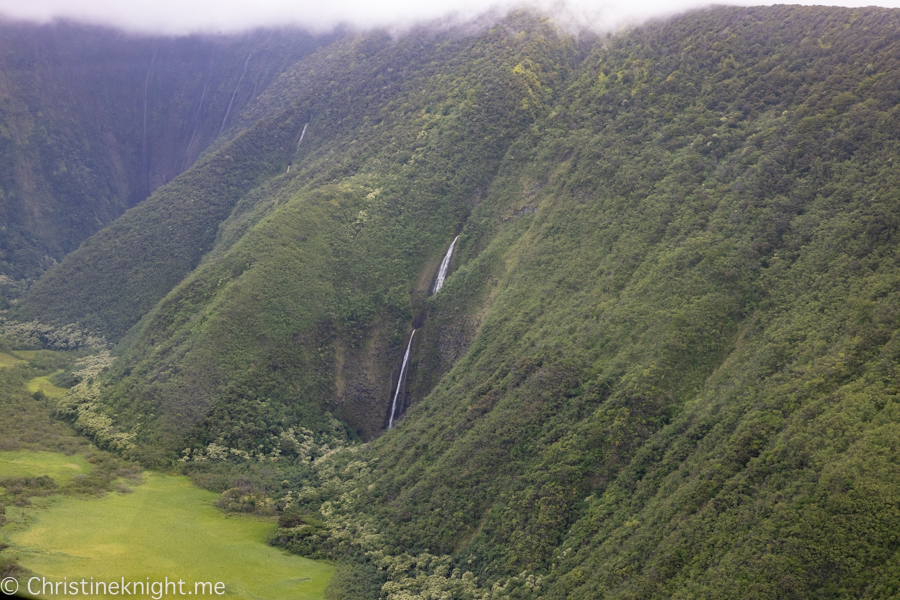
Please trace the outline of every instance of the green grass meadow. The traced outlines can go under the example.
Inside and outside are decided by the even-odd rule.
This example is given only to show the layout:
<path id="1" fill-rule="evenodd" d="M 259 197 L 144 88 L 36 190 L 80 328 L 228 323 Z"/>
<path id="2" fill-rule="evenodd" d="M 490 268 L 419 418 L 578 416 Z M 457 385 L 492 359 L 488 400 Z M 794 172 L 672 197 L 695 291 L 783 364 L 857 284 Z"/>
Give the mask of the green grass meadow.
<path id="1" fill-rule="evenodd" d="M 87 474 L 92 467 L 83 456 L 77 455 L 68 456 L 60 453 L 27 451 L 2 451 L 0 455 L 0 478 L 49 476 L 59 483 L 65 483 L 77 474 Z"/>
<path id="2" fill-rule="evenodd" d="M 26 361 L 7 353 L 0 352 L 0 368 L 21 365 L 26 363 Z"/>
<path id="3" fill-rule="evenodd" d="M 185 591 L 194 589 L 194 581 L 225 582 L 225 596 L 235 598 L 320 599 L 334 569 L 330 564 L 290 555 L 266 544 L 266 535 L 273 527 L 272 523 L 248 517 L 227 517 L 213 506 L 219 495 L 194 487 L 187 478 L 144 472 L 144 482 L 131 493 L 113 493 L 99 499 L 58 497 L 46 508 L 35 512 L 26 528 L 8 533 L 8 542 L 19 564 L 37 575 L 56 581 L 90 579 L 97 581 L 141 581 L 184 580 Z"/>
<path id="4" fill-rule="evenodd" d="M 32 361 L 42 355 L 53 355 L 52 351 L 44 350 L 14 350 L 14 358 L 20 359 L 24 361 Z"/>
<path id="5" fill-rule="evenodd" d="M 47 376 L 40 376 L 29 380 L 26 385 L 28 392 L 33 394 L 39 391 L 43 392 L 47 397 L 54 398 L 59 398 L 65 395 L 68 390 L 57 386 L 50 382 Z"/>

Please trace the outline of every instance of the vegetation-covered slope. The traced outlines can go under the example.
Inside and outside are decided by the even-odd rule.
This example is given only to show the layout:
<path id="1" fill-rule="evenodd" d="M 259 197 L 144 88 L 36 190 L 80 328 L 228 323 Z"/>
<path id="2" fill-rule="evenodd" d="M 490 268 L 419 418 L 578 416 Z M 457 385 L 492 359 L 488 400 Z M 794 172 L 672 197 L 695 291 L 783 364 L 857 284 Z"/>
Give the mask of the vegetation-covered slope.
<path id="1" fill-rule="evenodd" d="M 235 118 L 243 107 L 288 65 L 315 47 L 317 39 L 299 32 L 258 32 L 239 36 L 170 38 L 129 36 L 113 30 L 63 23 L 41 26 L 10 22 L 0 23 L 0 204 L 4 224 L 0 236 L 0 276 L 0 294 L 4 303 L 17 296 L 28 281 L 35 278 L 86 239 L 193 164 L 197 157 Z M 40 310 L 56 321 L 70 317 L 63 309 L 38 302 Z"/>
<path id="2" fill-rule="evenodd" d="M 375 506 L 400 547 L 449 554 L 480 576 L 514 575 L 524 569 L 546 575 L 543 597 L 794 597 L 886 594 L 894 586 L 896 469 L 894 401 L 897 393 L 898 209 L 900 130 L 897 12 L 781 9 L 700 13 L 624 36 L 586 60 L 583 74 L 529 150 L 508 158 L 508 174 L 471 218 L 461 241 L 460 268 L 437 300 L 421 341 L 440 361 L 440 342 L 460 321 L 455 309 L 494 278 L 498 282 L 483 324 L 469 351 L 403 423 L 370 451 L 380 460 L 374 488 L 356 506 Z M 500 224 L 530 204 L 538 214 Z"/>
<path id="3" fill-rule="evenodd" d="M 167 452 L 198 442 L 272 451 L 279 431 L 293 423 L 313 424 L 328 410 L 341 416 L 359 436 L 370 437 L 383 428 L 391 386 L 391 367 L 429 287 L 431 274 L 457 227 L 481 199 L 511 140 L 534 121 L 540 87 L 562 79 L 573 51 L 566 43 L 546 44 L 553 31 L 529 22 L 536 33 L 509 34 L 503 27 L 472 38 L 449 32 L 433 39 L 426 33 L 396 42 L 380 34 L 331 45 L 301 61 L 266 93 L 256 111 L 269 111 L 246 131 L 93 239 L 35 287 L 29 301 L 66 292 L 82 312 L 82 323 L 119 335 L 182 277 L 210 245 L 220 220 L 215 245 L 199 268 L 174 289 L 133 333 L 103 396 L 126 430 L 140 422 L 145 447 Z M 175 433 L 178 437 L 164 443 L 151 436 Z M 259 426 L 246 427 L 248 415 Z"/>
<path id="4" fill-rule="evenodd" d="M 301 61 L 244 114 L 246 137 L 283 141 L 311 123 L 297 153 L 272 154 L 235 201 L 205 259 L 132 329 L 107 377 L 67 403 L 80 428 L 149 462 L 170 459 L 186 444 L 185 468 L 200 481 L 222 490 L 244 477 L 229 497 L 252 507 L 264 495 L 287 512 L 274 542 L 299 552 L 351 559 L 332 584 L 332 597 L 453 598 L 888 597 L 900 586 L 897 570 L 897 398 L 900 190 L 900 13 L 891 10 L 777 7 L 702 11 L 604 39 L 573 39 L 521 13 L 470 36 L 416 32 L 394 42 L 375 36 L 340 42 Z M 330 412 L 365 439 L 384 428 L 389 394 L 412 323 L 423 326 L 415 339 L 410 385 L 411 408 L 396 428 L 368 445 L 330 453 L 339 436 Z M 425 300 L 437 264 L 456 231 L 462 231 L 451 275 L 440 294 Z M 165 189 L 194 183 L 230 150 L 225 146 Z M 90 294 L 110 294 L 114 315 L 128 305 L 117 290 L 100 286 Z M 98 413 L 116 420 L 118 438 L 93 425 Z M 63 293 L 64 264 L 50 288 Z M 114 237 L 96 237 L 107 253 Z"/>

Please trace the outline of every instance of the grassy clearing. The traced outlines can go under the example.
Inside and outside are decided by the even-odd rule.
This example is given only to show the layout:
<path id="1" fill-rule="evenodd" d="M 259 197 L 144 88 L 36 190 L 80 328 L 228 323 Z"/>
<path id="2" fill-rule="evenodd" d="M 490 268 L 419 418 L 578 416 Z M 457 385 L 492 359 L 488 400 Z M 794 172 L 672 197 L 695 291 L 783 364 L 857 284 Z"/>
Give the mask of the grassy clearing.
<path id="1" fill-rule="evenodd" d="M 329 564 L 293 556 L 265 544 L 265 537 L 274 525 L 257 519 L 226 517 L 213 506 L 216 494 L 193 487 L 187 478 L 145 473 L 145 483 L 128 494 L 111 494 L 101 499 L 60 498 L 45 510 L 38 512 L 29 528 L 10 534 L 11 551 L 22 566 L 40 575 L 56 580 L 93 577 L 95 581 L 129 580 L 184 580 L 192 591 L 194 581 L 225 582 L 228 596 L 237 598 L 310 599 L 324 598 L 323 591 L 334 570 Z"/>
<path id="2" fill-rule="evenodd" d="M 4 367 L 8 367 L 20 365 L 25 364 L 26 361 L 18 358 L 12 355 L 6 353 L 0 352 L 0 368 Z"/>
<path id="3" fill-rule="evenodd" d="M 34 393 L 41 390 L 47 397 L 54 398 L 58 398 L 64 396 L 68 390 L 57 386 L 50 382 L 46 376 L 32 378 L 26 385 L 29 393 Z"/>
<path id="4" fill-rule="evenodd" d="M 5 451 L 0 453 L 0 478 L 19 477 L 31 477 L 48 476 L 52 478 L 58 483 L 64 483 L 71 479 L 75 474 L 86 474 L 91 470 L 91 466 L 83 456 L 77 455 L 67 456 L 59 453 L 26 451 Z"/>

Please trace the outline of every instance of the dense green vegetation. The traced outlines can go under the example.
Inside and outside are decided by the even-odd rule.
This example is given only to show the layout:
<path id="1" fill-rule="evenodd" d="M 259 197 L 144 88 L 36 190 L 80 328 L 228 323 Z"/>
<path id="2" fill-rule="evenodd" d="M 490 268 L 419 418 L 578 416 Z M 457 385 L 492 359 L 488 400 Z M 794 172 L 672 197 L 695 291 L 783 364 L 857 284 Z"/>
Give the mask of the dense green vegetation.
<path id="1" fill-rule="evenodd" d="M 77 577 L 104 581 L 182 578 L 192 590 L 194 581 L 223 581 L 227 593 L 239 598 L 321 598 L 334 566 L 294 556 L 265 544 L 274 525 L 271 521 L 252 517 L 229 518 L 216 509 L 216 505 L 228 508 L 217 494 L 194 487 L 187 478 L 142 471 L 141 467 L 97 448 L 73 432 L 70 425 L 54 417 L 54 404 L 43 392 L 50 385 L 44 372 L 68 373 L 72 381 L 80 381 L 97 358 L 43 350 L 20 350 L 0 339 L 0 359 L 0 542 L 0 575 L 18 577 L 22 592 L 29 577 L 40 576 L 55 581 Z M 42 388 L 35 393 L 27 393 L 36 385 Z"/>
<path id="2" fill-rule="evenodd" d="M 146 461 L 162 460 L 186 447 L 204 447 L 211 443 L 267 455 L 276 450 L 283 430 L 301 424 L 317 432 L 331 430 L 329 412 L 349 423 L 348 436 L 371 437 L 383 427 L 396 349 L 402 348 L 446 243 L 482 196 L 512 139 L 536 118 L 532 87 L 543 84 L 518 73 L 525 57 L 546 86 L 561 78 L 574 52 L 571 43 L 545 44 L 545 36 L 556 36 L 550 26 L 537 24 L 536 34 L 511 36 L 502 28 L 478 39 L 450 35 L 426 44 L 419 35 L 395 42 L 383 34 L 336 43 L 302 60 L 263 95 L 254 111 L 270 110 L 263 118 L 250 111 L 248 129 L 85 244 L 32 289 L 27 309 L 36 311 L 46 298 L 80 313 L 80 323 L 117 337 L 170 288 L 174 288 L 127 337 L 113 375 L 97 390 L 122 428 L 137 434 L 135 451 Z M 482 66 L 462 76 L 438 70 L 445 63 Z M 310 124 L 290 173 L 284 173 L 307 117 Z M 205 250 L 209 250 L 200 266 L 175 287 Z M 338 66 L 344 70 L 341 79 L 332 79 Z M 364 50 L 370 58 L 354 63 Z"/>
<path id="3" fill-rule="evenodd" d="M 892 10 L 782 7 L 702 11 L 604 38 L 568 36 L 543 19 L 521 12 L 475 31 L 414 31 L 396 40 L 376 34 L 338 40 L 299 60 L 236 119 L 231 138 L 75 253 L 35 286 L 26 308 L 45 323 L 43 298 L 73 298 L 60 324 L 75 322 L 120 341 L 115 362 L 81 379 L 56 409 L 99 443 L 150 464 L 175 464 L 220 497 L 226 511 L 281 515 L 273 543 L 305 555 L 343 560 L 327 592 L 331 598 L 492 598 L 889 597 L 900 589 L 896 498 L 900 495 L 897 398 L 900 201 L 900 12 Z M 415 339 L 406 414 L 395 429 L 364 445 L 384 429 L 392 384 L 412 325 L 423 326 Z M 426 297 L 437 265 L 454 234 L 461 232 L 452 272 L 439 295 Z"/>

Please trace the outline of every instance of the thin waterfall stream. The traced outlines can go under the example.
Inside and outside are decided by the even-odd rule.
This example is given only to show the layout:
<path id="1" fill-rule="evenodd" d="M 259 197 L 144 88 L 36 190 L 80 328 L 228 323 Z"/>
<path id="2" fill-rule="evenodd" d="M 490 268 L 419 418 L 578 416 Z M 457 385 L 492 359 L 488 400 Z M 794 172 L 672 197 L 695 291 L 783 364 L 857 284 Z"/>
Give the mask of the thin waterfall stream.
<path id="1" fill-rule="evenodd" d="M 395 417 L 398 399 L 405 386 L 406 373 L 408 366 L 412 343 L 416 330 L 414 329 L 410 337 L 404 357 L 396 391 L 393 399 L 389 421 L 388 429 L 392 428 L 395 421 Z"/>
<path id="2" fill-rule="evenodd" d="M 212 73 L 213 62 L 215 54 L 215 47 L 214 45 L 211 55 L 207 74 L 202 91 L 198 108 L 195 118 L 195 125 L 189 142 L 185 150 L 184 157 L 181 170 L 184 171 L 189 157 L 190 148 L 191 148 L 200 124 L 200 116 L 202 111 L 203 103 L 207 89 Z"/>
<path id="3" fill-rule="evenodd" d="M 143 103 L 142 136 L 142 176 L 146 187 L 145 191 L 145 195 L 149 195 L 150 191 L 149 158 L 147 136 L 147 122 L 149 82 L 154 62 L 159 48 L 155 49 L 145 78 L 145 82 Z"/>
<path id="4" fill-rule="evenodd" d="M 235 96 L 246 73 L 250 58 L 251 58 L 255 50 L 254 48 L 249 54 L 245 61 L 242 73 L 233 91 L 218 135 L 221 135 L 225 128 L 234 100 Z"/>
<path id="5" fill-rule="evenodd" d="M 298 150 L 308 128 L 309 122 L 307 122 L 304 126 L 302 130 L 294 152 Z M 286 173 L 289 173 L 293 162 L 290 162 L 287 167 Z"/>
<path id="6" fill-rule="evenodd" d="M 306 132 L 309 124 L 309 122 L 307 122 L 304 126 L 301 132 L 295 151 L 299 150 L 300 144 L 301 143 Z"/>
<path id="7" fill-rule="evenodd" d="M 387 429 L 391 429 L 399 416 L 397 413 L 398 401 L 405 390 L 405 386 L 413 339 L 417 329 L 413 329 L 404 356 L 399 376 L 396 390 L 393 397 Z M 432 295 L 437 294 L 443 286 L 445 281 L 455 246 L 459 236 L 458 234 L 452 242 L 440 265 L 434 285 Z M 306 127 L 304 127 L 304 134 Z"/>
<path id="8" fill-rule="evenodd" d="M 448 251 L 444 257 L 440 266 L 438 274 L 435 282 L 433 294 L 438 293 L 443 286 L 452 256 L 455 245 L 460 235 L 457 235 L 452 242 Z"/>

